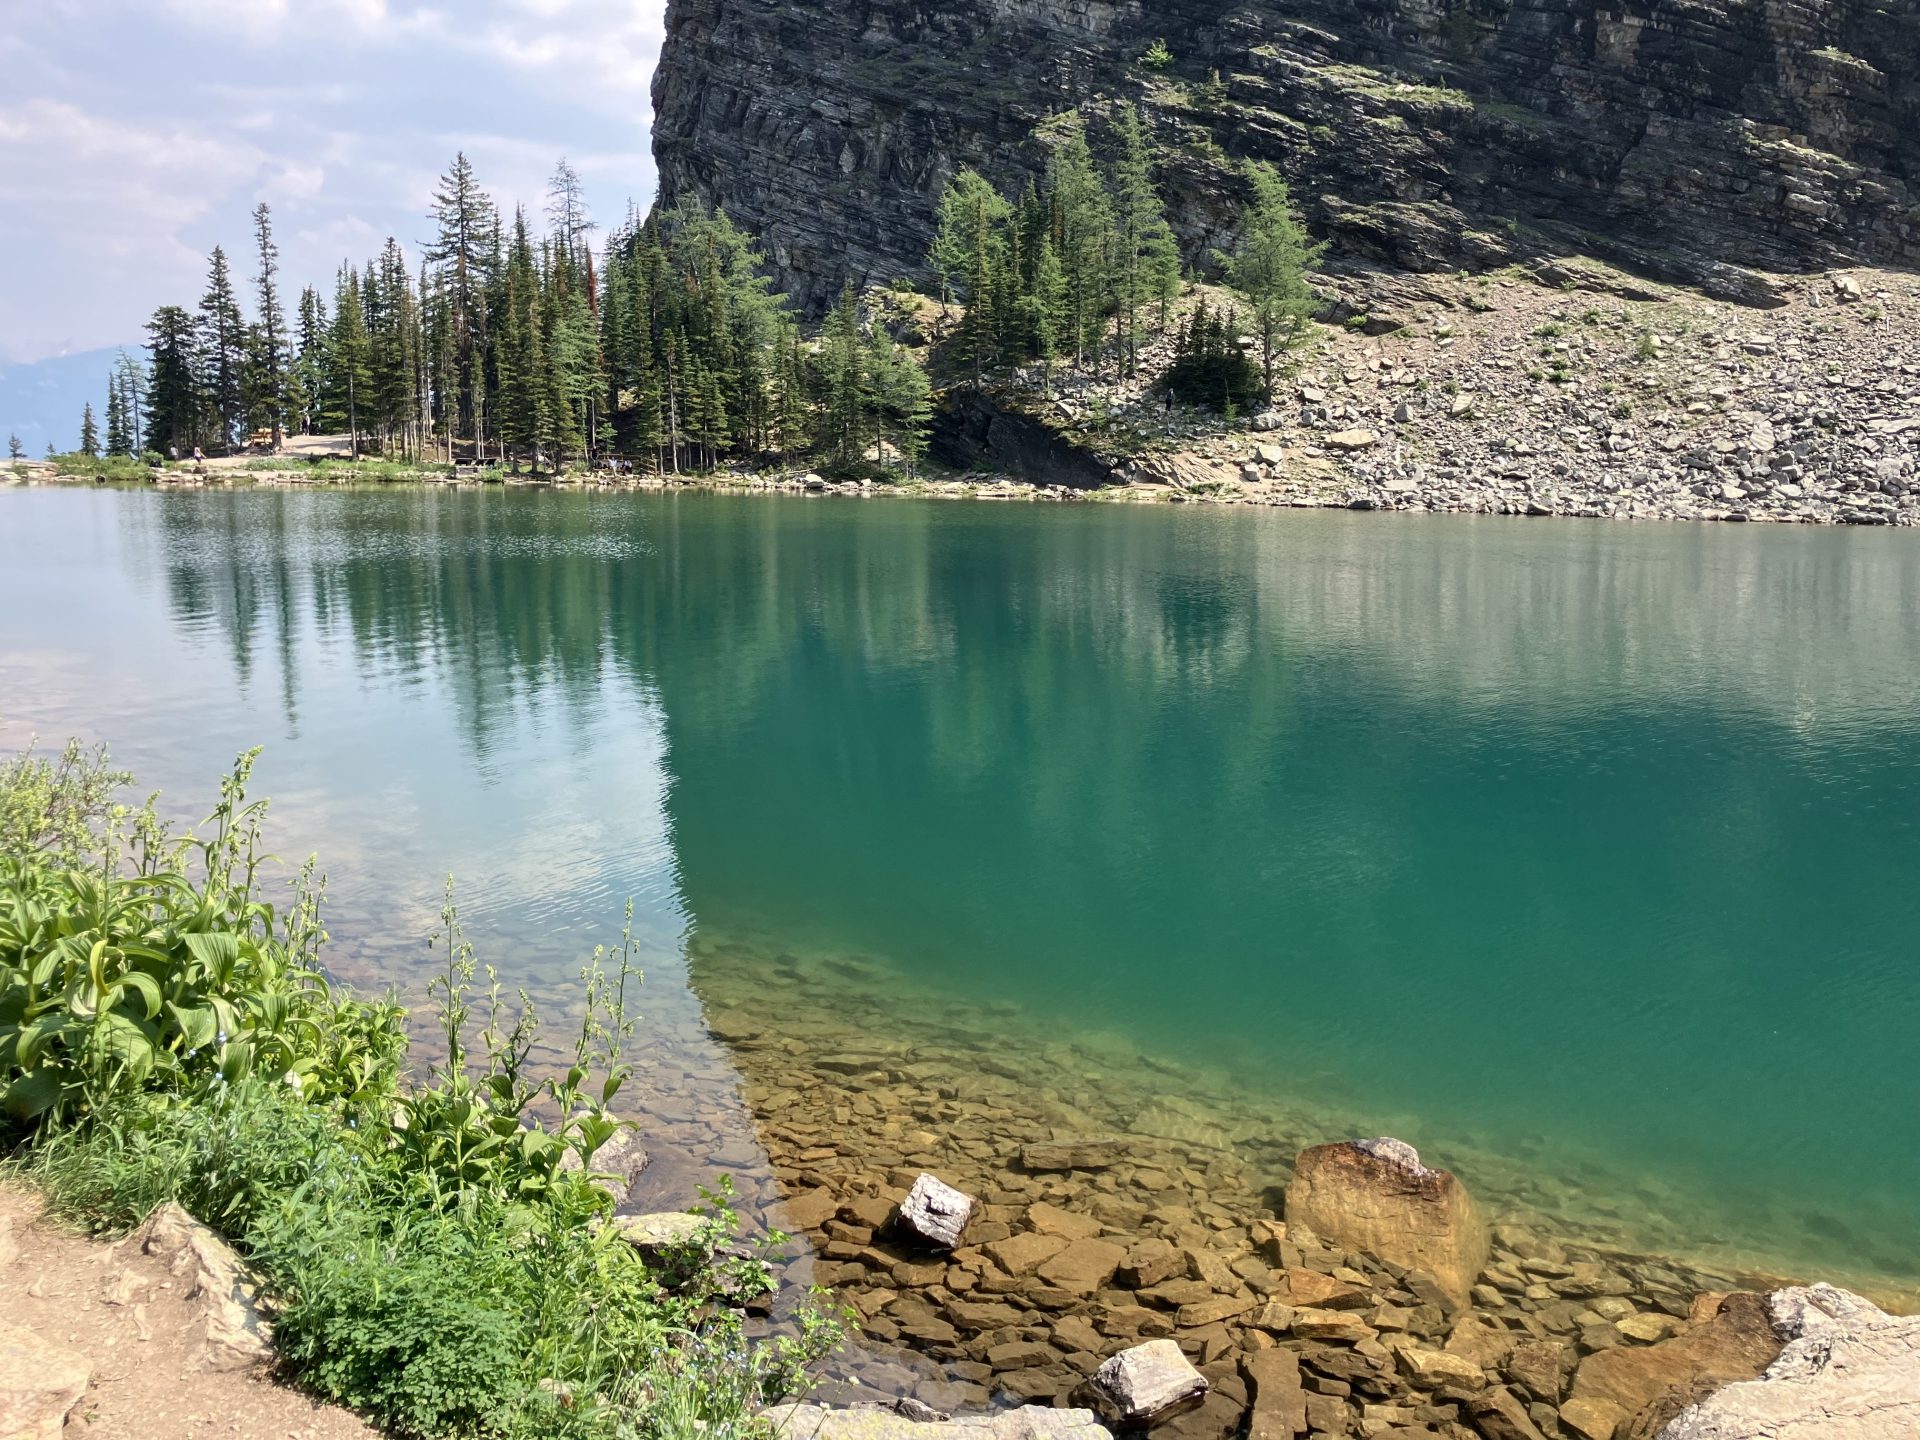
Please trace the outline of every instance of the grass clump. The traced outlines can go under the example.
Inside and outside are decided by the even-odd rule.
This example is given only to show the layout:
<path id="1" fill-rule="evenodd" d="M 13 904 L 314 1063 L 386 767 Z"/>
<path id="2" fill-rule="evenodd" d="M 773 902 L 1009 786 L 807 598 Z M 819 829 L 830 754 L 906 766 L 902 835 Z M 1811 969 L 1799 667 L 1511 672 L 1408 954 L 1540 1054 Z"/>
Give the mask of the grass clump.
<path id="1" fill-rule="evenodd" d="M 263 803 L 246 799 L 252 754 L 237 763 L 201 836 L 173 836 L 143 807 L 118 802 L 126 780 L 101 753 L 71 746 L 56 758 L 27 753 L 0 766 L 0 1132 L 13 1170 L 39 1184 L 56 1212 L 101 1232 L 124 1233 L 170 1200 L 223 1233 L 245 1254 L 275 1307 L 276 1340 L 287 1368 L 320 1394 L 357 1408 L 396 1436 L 609 1439 L 752 1435 L 764 1402 L 790 1392 L 837 1335 L 817 1310 L 785 1338 L 747 1347 L 737 1306 L 772 1288 L 764 1252 L 655 1271 L 620 1237 L 592 1158 L 621 1125 L 610 1109 L 629 1073 L 632 929 L 586 964 L 584 1013 L 562 1074 L 539 1074 L 530 1064 L 539 1024 L 523 994 L 510 1002 L 490 969 L 482 979 L 450 895 L 435 939 L 441 967 L 432 989 L 444 1039 L 424 1073 L 410 1073 L 403 1010 L 338 994 L 320 969 L 322 882 L 309 864 L 284 908 L 261 898 Z M 708 1237 L 717 1251 L 733 1220 L 722 1197 L 710 1197 Z"/>

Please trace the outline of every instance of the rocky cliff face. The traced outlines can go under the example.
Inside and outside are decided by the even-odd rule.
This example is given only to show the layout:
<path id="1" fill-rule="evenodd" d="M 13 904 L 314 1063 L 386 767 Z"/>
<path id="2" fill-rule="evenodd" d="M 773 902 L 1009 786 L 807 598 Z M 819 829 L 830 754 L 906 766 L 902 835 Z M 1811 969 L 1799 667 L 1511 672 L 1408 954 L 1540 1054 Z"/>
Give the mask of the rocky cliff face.
<path id="1" fill-rule="evenodd" d="M 1183 240 L 1197 259 L 1222 240 L 1233 211 L 1235 158 L 1270 158 L 1289 174 L 1313 224 L 1344 256 L 1422 270 L 1476 266 L 1542 254 L 1589 253 L 1730 295 L 1766 299 L 1778 274 L 1844 263 L 1920 265 L 1920 6 L 1898 0 L 1131 0 L 669 0 L 667 41 L 654 87 L 662 198 L 704 197 L 764 235 L 782 282 L 816 305 L 842 282 L 919 274 L 941 187 L 964 164 L 1010 178 L 1037 168 L 1031 130 L 1048 115 L 1125 96 L 1144 104 L 1165 157 L 1161 172 Z M 1138 61 L 1161 38 L 1175 59 L 1158 73 Z"/>

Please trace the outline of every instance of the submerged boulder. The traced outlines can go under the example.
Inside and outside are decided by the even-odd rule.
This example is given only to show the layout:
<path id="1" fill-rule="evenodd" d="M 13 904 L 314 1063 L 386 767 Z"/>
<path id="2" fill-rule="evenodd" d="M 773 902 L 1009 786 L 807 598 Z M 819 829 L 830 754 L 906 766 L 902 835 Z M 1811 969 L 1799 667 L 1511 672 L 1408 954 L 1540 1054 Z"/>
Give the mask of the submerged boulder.
<path id="1" fill-rule="evenodd" d="M 1569 1403 L 1580 1402 L 1583 1407 L 1617 1406 L 1623 1420 L 1634 1421 L 1658 1405 L 1666 1408 L 1660 1424 L 1689 1402 L 1725 1385 L 1758 1377 L 1779 1354 L 1782 1343 L 1773 1330 L 1765 1296 L 1738 1291 L 1721 1299 L 1711 1318 L 1675 1338 L 1652 1346 L 1611 1348 L 1589 1355 L 1579 1366 L 1569 1391 Z"/>
<path id="2" fill-rule="evenodd" d="M 1285 1218 L 1343 1246 L 1371 1253 L 1390 1263 L 1431 1274 L 1448 1300 L 1463 1309 L 1490 1253 L 1490 1234 L 1465 1186 L 1447 1171 L 1425 1167 L 1414 1147 L 1387 1137 L 1317 1146 L 1300 1153 L 1286 1193 Z"/>

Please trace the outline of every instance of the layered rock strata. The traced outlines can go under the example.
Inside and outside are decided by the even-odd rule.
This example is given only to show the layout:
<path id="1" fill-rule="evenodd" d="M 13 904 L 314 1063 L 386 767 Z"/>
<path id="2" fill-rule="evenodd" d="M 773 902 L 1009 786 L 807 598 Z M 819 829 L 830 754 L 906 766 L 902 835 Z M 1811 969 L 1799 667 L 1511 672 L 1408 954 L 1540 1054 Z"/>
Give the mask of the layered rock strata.
<path id="1" fill-rule="evenodd" d="M 1222 239 L 1235 205 L 1234 160 L 1253 155 L 1283 166 L 1315 225 L 1347 255 L 1423 270 L 1481 266 L 1541 253 L 1591 253 L 1732 294 L 1765 298 L 1770 274 L 1838 264 L 1920 262 L 1920 89 L 1920 23 L 1911 7 L 1872 0 L 1320 0 L 1232 4 L 1217 0 L 1078 0 L 797 3 L 792 0 L 672 0 L 654 94 L 661 197 L 717 203 L 766 239 L 780 281 L 816 307 L 843 282 L 920 275 L 941 188 L 965 164 L 1017 183 L 1039 164 L 1028 136 L 1047 116 L 1122 95 L 1142 102 L 1162 151 L 1162 180 L 1191 260 Z M 1140 62 L 1157 39 L 1172 58 L 1162 70 Z"/>

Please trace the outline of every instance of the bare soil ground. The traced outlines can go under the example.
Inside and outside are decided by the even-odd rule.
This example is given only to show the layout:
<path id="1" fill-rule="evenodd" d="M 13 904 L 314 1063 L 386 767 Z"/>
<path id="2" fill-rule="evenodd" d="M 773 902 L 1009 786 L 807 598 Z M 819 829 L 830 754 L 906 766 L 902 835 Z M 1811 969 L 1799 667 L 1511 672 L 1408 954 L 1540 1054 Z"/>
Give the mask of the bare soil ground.
<path id="1" fill-rule="evenodd" d="M 0 1321 L 29 1333 L 32 1341 L 85 1357 L 94 1368 L 85 1394 L 69 1412 L 61 1440 L 201 1440 L 214 1436 L 241 1436 L 251 1440 L 376 1440 L 377 1432 L 347 1411 L 323 1404 L 258 1372 L 209 1370 L 203 1319 L 161 1257 L 143 1254 L 136 1243 L 108 1243 L 63 1230 L 45 1217 L 38 1197 L 18 1187 L 0 1184 Z"/>

